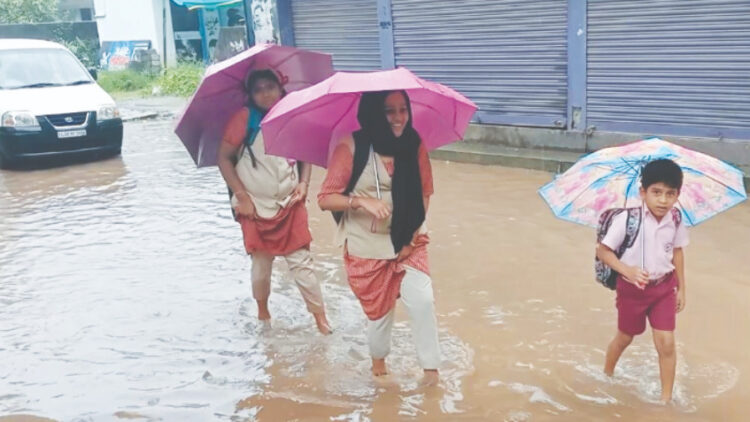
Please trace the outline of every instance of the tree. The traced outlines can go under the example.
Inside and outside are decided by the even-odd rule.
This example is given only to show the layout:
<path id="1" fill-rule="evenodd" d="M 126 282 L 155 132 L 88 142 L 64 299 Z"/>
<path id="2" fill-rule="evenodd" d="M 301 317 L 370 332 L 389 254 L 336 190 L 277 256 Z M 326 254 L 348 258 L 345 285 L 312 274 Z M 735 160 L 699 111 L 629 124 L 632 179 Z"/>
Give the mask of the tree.
<path id="1" fill-rule="evenodd" d="M 58 0 L 0 0 L 0 24 L 16 24 L 29 23 L 52 22 L 58 20 L 59 16 Z"/>

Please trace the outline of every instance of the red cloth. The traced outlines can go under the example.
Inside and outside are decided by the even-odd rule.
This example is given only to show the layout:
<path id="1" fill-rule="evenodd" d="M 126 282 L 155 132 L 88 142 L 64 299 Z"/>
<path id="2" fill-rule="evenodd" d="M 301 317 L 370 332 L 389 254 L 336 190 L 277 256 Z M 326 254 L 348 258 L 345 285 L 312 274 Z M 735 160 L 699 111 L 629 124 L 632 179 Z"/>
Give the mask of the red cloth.
<path id="1" fill-rule="evenodd" d="M 276 216 L 270 219 L 255 218 L 251 219 L 247 217 L 239 216 L 238 220 L 242 230 L 245 249 L 248 254 L 259 251 L 265 252 L 277 256 L 283 256 L 304 247 L 308 247 L 312 240 L 308 224 L 308 215 L 303 200 L 291 206 L 281 209 Z M 223 142 L 236 146 L 241 145 L 246 134 L 249 112 L 248 108 L 243 108 L 232 116 L 224 131 Z"/>
<path id="2" fill-rule="evenodd" d="M 240 216 L 238 220 L 242 229 L 245 248 L 248 254 L 258 251 L 265 252 L 275 256 L 284 256 L 304 247 L 308 247 L 312 240 L 308 224 L 308 216 L 304 201 L 300 201 L 290 207 L 282 208 L 276 216 L 271 219 L 251 218 Z"/>
<path id="3" fill-rule="evenodd" d="M 224 129 L 224 133 L 222 141 L 234 146 L 240 146 L 242 143 L 247 133 L 247 121 L 249 117 L 249 108 L 244 107 L 236 112 L 231 118 Z"/>
<path id="4" fill-rule="evenodd" d="M 647 318 L 653 330 L 674 331 L 676 324 L 677 289 L 678 283 L 675 271 L 665 277 L 666 279 L 656 284 L 649 284 L 642 290 L 619 276 L 616 285 L 616 306 L 618 310 L 618 329 L 624 333 L 633 336 L 641 334 L 645 331 Z"/>
<path id="5" fill-rule="evenodd" d="M 377 320 L 386 315 L 395 305 L 396 300 L 400 294 L 400 286 L 405 273 L 404 266 L 408 266 L 429 275 L 429 266 L 427 248 L 430 239 L 426 234 L 417 236 L 413 251 L 405 260 L 399 263 L 395 260 L 367 259 L 349 255 L 347 250 L 344 251 L 344 261 L 350 287 L 360 303 L 369 320 Z M 353 161 L 353 156 L 350 148 L 345 144 L 341 144 L 336 149 L 330 160 L 327 174 L 318 196 L 319 200 L 329 194 L 344 192 L 351 176 Z M 426 150 L 421 144 L 418 154 L 423 193 L 426 198 L 434 193 L 430 160 Z M 392 175 L 393 166 L 385 166 Z"/>
<path id="6" fill-rule="evenodd" d="M 400 286 L 405 274 L 405 265 L 423 272 L 429 275 L 429 267 L 427 249 L 429 239 L 427 235 L 419 235 L 415 243 L 415 247 L 407 259 L 400 263 L 395 260 L 369 259 L 352 256 L 345 250 L 344 261 L 350 287 L 360 303 L 368 319 L 373 320 L 380 319 L 395 307 L 396 301 L 400 295 Z"/>

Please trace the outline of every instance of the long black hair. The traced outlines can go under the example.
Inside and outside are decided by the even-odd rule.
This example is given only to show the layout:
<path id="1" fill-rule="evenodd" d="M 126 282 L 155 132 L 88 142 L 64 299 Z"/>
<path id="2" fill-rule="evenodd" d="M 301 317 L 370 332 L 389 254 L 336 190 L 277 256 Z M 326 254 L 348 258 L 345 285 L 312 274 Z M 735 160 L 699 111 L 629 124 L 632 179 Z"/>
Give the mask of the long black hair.
<path id="1" fill-rule="evenodd" d="M 357 116 L 361 129 L 358 134 L 369 140 L 375 152 L 381 155 L 394 157 L 394 171 L 392 182 L 393 213 L 391 225 L 391 240 L 396 253 L 410 243 L 415 233 L 425 221 L 425 212 L 418 156 L 421 139 L 412 124 L 413 119 L 410 99 L 405 91 L 380 91 L 364 93 L 361 98 Z M 401 135 L 396 137 L 386 116 L 385 105 L 386 97 L 395 92 L 402 94 L 406 102 L 409 118 Z"/>

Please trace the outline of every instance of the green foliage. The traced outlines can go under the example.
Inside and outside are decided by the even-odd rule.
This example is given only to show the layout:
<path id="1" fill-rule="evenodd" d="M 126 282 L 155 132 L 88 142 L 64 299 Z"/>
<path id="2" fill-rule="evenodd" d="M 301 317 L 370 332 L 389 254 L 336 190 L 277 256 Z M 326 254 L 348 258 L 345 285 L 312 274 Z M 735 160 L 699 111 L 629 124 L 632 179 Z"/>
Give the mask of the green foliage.
<path id="1" fill-rule="evenodd" d="M 144 95 L 150 95 L 154 89 L 164 95 L 189 96 L 194 92 L 201 79 L 205 69 L 202 63 L 193 62 L 179 63 L 176 67 L 169 68 L 163 71 L 160 76 L 156 77 L 144 72 L 140 72 L 130 69 L 118 71 L 100 71 L 98 81 L 100 86 L 111 94 L 117 93 L 134 92 Z"/>
<path id="2" fill-rule="evenodd" d="M 128 69 L 119 71 L 100 71 L 98 75 L 98 82 L 101 87 L 110 94 L 118 92 L 129 92 L 140 91 L 146 94 L 150 94 L 152 85 L 154 81 L 154 77 Z"/>
<path id="3" fill-rule="evenodd" d="M 73 40 L 62 39 L 56 40 L 66 47 L 88 68 L 99 68 L 99 53 L 100 47 L 98 41 L 94 39 L 82 39 L 76 36 Z"/>
<path id="4" fill-rule="evenodd" d="M 32 23 L 49 22 L 56 21 L 60 17 L 58 9 L 58 0 L 0 0 L 0 24 L 13 24 Z"/>
<path id="5" fill-rule="evenodd" d="M 202 63 L 194 62 L 185 62 L 179 64 L 175 67 L 164 69 L 160 78 L 155 82 L 162 94 L 184 96 L 190 96 L 196 89 L 203 75 L 205 68 Z"/>

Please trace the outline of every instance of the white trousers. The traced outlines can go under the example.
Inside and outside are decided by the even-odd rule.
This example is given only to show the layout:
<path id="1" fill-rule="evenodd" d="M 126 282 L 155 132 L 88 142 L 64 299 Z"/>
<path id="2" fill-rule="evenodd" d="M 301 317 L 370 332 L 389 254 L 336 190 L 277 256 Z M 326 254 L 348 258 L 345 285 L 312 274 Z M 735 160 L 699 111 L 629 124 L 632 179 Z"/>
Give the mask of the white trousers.
<path id="1" fill-rule="evenodd" d="M 305 301 L 308 309 L 311 313 L 321 313 L 324 309 L 321 287 L 318 279 L 312 268 L 313 263 L 310 250 L 303 248 L 284 256 L 293 278 Z M 266 253 L 252 253 L 252 288 L 254 300 L 263 301 L 268 300 L 271 292 L 271 278 L 274 256 Z"/>
<path id="2" fill-rule="evenodd" d="M 406 272 L 400 287 L 401 300 L 407 310 L 410 320 L 413 340 L 416 346 L 417 354 L 420 365 L 423 369 L 438 369 L 440 365 L 440 355 L 437 324 L 431 278 L 426 274 L 410 267 L 406 267 Z M 391 332 L 395 317 L 395 308 L 383 317 L 374 321 L 368 319 L 368 338 L 371 357 L 377 359 L 385 358 L 389 354 L 391 346 Z"/>

